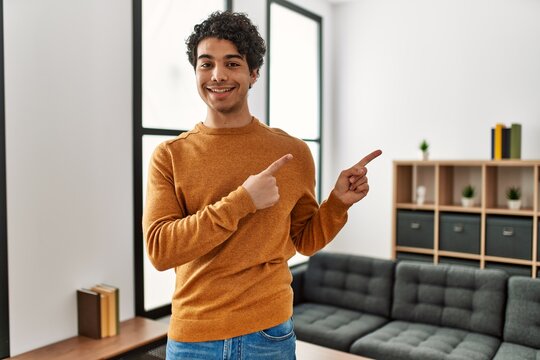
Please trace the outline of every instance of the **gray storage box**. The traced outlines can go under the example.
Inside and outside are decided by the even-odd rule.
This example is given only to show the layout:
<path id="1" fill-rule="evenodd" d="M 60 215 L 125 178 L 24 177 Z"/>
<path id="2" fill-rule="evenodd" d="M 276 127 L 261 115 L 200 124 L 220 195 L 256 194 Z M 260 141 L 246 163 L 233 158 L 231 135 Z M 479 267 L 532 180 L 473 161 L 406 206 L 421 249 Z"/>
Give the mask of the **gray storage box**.
<path id="1" fill-rule="evenodd" d="M 434 212 L 402 210 L 397 211 L 397 245 L 402 246 L 424 248 L 432 249 L 434 245 Z"/>
<path id="2" fill-rule="evenodd" d="M 488 216 L 487 221 L 486 244 L 486 255 L 532 260 L 532 218 L 527 218 L 504 216 Z"/>
<path id="3" fill-rule="evenodd" d="M 440 226 L 439 249 L 442 250 L 467 253 L 480 254 L 480 224 L 481 222 L 480 215 L 472 214 L 464 214 L 442 213 L 440 217 Z"/>
<path id="4" fill-rule="evenodd" d="M 432 255 L 420 254 L 410 253 L 398 252 L 396 256 L 397 260 L 400 261 L 413 261 L 420 262 L 433 263 L 433 257 Z"/>

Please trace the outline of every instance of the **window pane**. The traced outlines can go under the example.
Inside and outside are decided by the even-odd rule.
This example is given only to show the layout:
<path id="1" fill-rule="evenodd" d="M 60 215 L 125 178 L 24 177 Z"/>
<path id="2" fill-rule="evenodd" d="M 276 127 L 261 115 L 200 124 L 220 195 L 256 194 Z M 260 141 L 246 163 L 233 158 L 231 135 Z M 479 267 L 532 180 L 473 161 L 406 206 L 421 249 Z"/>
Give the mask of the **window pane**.
<path id="1" fill-rule="evenodd" d="M 320 167 L 319 158 L 319 148 L 320 146 L 318 142 L 310 141 L 306 141 L 307 144 L 311 151 L 315 164 L 315 170 L 316 182 L 315 193 L 319 202 L 321 201 L 319 193 L 319 186 L 320 182 L 319 173 L 319 165 Z M 306 256 L 299 253 L 296 253 L 288 262 L 289 266 L 292 266 L 306 261 L 310 258 Z"/>
<path id="2" fill-rule="evenodd" d="M 307 139 L 319 139 L 319 91 L 320 87 L 319 68 L 319 25 L 317 21 L 277 4 L 272 2 L 270 10 L 271 10 L 269 62 L 270 70 L 270 103 L 269 123 L 273 127 L 280 128 L 294 136 Z"/>
<path id="3" fill-rule="evenodd" d="M 179 129 L 190 129 L 198 122 L 203 121 L 206 114 L 206 107 L 197 93 L 194 70 L 187 59 L 185 41 L 193 30 L 193 26 L 203 20 L 212 12 L 218 10 L 224 10 L 225 0 L 200 0 L 196 1 L 164 0 L 142 0 L 142 117 L 143 127 L 152 128 Z"/>
<path id="4" fill-rule="evenodd" d="M 310 141 L 306 141 L 307 144 L 311 151 L 315 164 L 315 173 L 316 179 L 315 194 L 317 195 L 317 199 L 319 202 L 321 201 L 319 193 L 320 182 L 320 178 L 319 176 L 320 172 L 319 170 L 320 166 L 319 149 L 320 146 L 318 142 Z"/>
<path id="5" fill-rule="evenodd" d="M 309 257 L 301 254 L 299 253 L 298 253 L 292 257 L 288 262 L 288 265 L 291 266 L 304 262 L 308 261 Z"/>
<path id="6" fill-rule="evenodd" d="M 147 255 L 143 237 L 143 249 L 145 249 L 143 260 L 144 284 L 144 306 L 146 311 L 151 310 L 169 304 L 171 300 L 175 284 L 175 274 L 173 269 L 161 272 L 157 271 L 151 263 Z M 146 200 L 146 188 L 148 176 L 148 169 L 151 157 L 156 147 L 162 142 L 175 137 L 169 136 L 164 136 L 144 135 L 142 141 L 142 149 L 143 161 L 142 165 L 143 175 L 142 191 L 143 195 L 143 205 Z"/>

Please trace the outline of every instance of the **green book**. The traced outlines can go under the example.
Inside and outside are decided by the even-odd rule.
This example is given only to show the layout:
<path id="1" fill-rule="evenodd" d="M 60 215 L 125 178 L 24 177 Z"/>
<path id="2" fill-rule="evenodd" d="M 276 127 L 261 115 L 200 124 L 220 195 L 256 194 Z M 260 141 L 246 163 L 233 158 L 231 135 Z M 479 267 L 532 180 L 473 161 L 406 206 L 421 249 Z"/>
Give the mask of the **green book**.
<path id="1" fill-rule="evenodd" d="M 510 158 L 513 159 L 520 159 L 521 157 L 521 136 L 522 128 L 521 124 L 520 124 L 515 123 L 511 124 L 510 147 Z"/>

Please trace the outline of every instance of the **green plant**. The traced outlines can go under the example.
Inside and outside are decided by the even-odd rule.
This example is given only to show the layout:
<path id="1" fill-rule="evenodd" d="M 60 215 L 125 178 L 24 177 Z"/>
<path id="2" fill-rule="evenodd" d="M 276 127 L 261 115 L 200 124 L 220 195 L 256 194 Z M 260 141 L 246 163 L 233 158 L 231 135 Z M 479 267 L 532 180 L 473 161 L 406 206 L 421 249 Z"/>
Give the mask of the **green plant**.
<path id="1" fill-rule="evenodd" d="M 521 197 L 521 191 L 519 187 L 515 186 L 512 186 L 508 188 L 506 192 L 506 196 L 508 200 L 519 200 Z"/>
<path id="2" fill-rule="evenodd" d="M 419 147 L 422 152 L 426 152 L 427 151 L 429 147 L 429 143 L 424 139 L 425 140 L 421 140 L 423 141 L 421 142 Z"/>
<path id="3" fill-rule="evenodd" d="M 464 187 L 462 191 L 462 196 L 465 198 L 473 198 L 475 194 L 475 189 L 472 185 L 468 185 Z"/>

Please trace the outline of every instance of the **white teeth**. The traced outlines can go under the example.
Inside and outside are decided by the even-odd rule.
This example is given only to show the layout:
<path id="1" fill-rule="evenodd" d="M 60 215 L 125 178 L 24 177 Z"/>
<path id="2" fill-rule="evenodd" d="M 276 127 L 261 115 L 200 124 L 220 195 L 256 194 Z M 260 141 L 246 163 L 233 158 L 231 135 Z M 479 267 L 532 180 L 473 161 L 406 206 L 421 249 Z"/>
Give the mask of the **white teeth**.
<path id="1" fill-rule="evenodd" d="M 218 93 L 224 93 L 232 90 L 232 88 L 228 88 L 230 89 L 209 89 L 210 91 Z"/>

